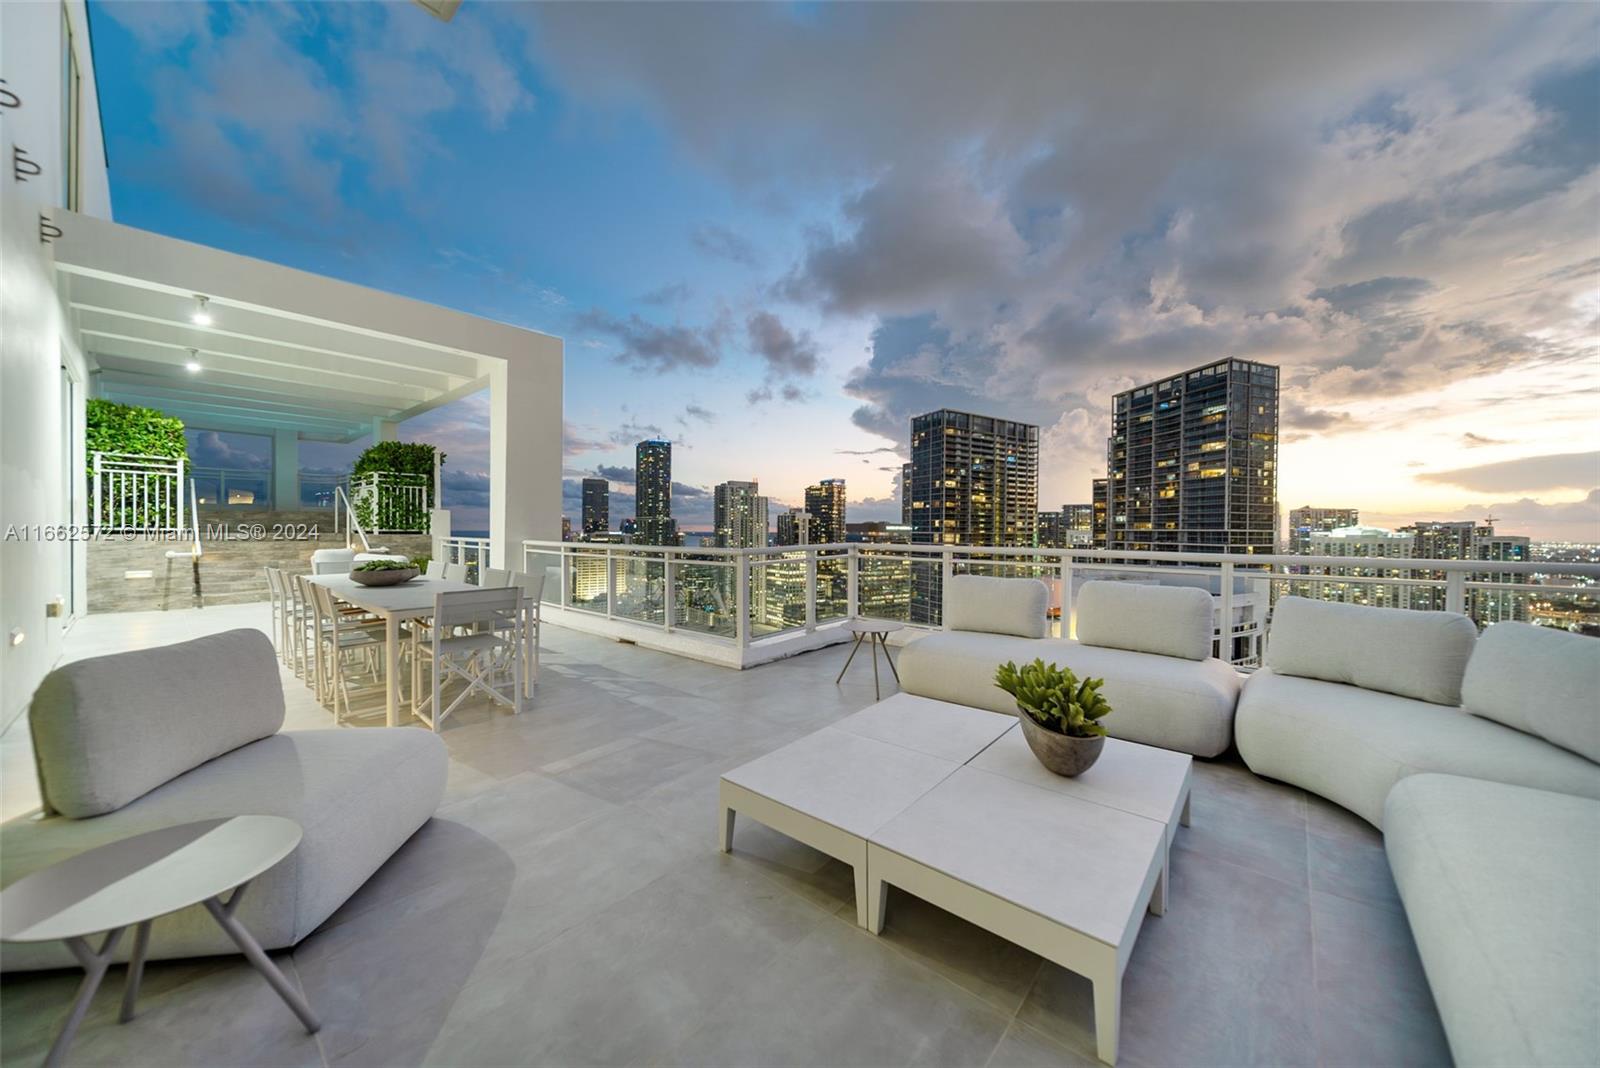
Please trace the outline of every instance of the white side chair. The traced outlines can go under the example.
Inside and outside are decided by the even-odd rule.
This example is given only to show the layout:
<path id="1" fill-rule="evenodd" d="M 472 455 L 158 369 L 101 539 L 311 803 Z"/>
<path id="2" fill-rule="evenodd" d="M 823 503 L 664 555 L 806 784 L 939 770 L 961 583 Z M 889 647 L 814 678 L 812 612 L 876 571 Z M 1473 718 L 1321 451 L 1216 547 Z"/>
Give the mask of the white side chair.
<path id="1" fill-rule="evenodd" d="M 542 569 L 532 573 L 517 571 L 511 572 L 512 585 L 521 590 L 523 597 L 523 623 L 527 664 L 526 675 L 529 686 L 537 683 L 540 671 L 540 632 L 542 596 L 547 577 L 547 571 Z"/>
<path id="2" fill-rule="evenodd" d="M 479 575 L 478 584 L 480 588 L 504 588 L 511 585 L 511 572 L 503 569 L 491 568 L 479 568 Z"/>
<path id="3" fill-rule="evenodd" d="M 441 579 L 445 578 L 446 566 L 445 561 L 434 559 L 430 559 L 425 572 L 425 577 L 429 579 Z"/>
<path id="4" fill-rule="evenodd" d="M 464 582 L 468 581 L 468 570 L 466 564 L 454 563 L 445 563 L 443 571 L 443 576 L 447 581 Z"/>
<path id="5" fill-rule="evenodd" d="M 266 565 L 263 570 L 269 588 L 271 620 L 271 635 L 274 647 L 281 662 L 286 659 L 286 612 L 288 597 L 284 584 L 281 569 Z"/>
<path id="6" fill-rule="evenodd" d="M 371 624 L 363 624 L 339 609 L 330 590 L 319 584 L 308 583 L 317 617 L 315 655 L 319 699 L 332 710 L 336 727 L 350 714 L 349 689 L 346 677 L 346 663 L 350 653 L 359 653 L 365 659 L 371 675 L 376 678 L 377 652 L 382 649 L 385 639 L 380 629 Z"/>
<path id="7" fill-rule="evenodd" d="M 413 712 L 436 732 L 461 703 L 475 692 L 482 692 L 498 703 L 509 705 L 516 714 L 522 711 L 523 677 L 521 590 L 510 588 L 442 592 L 436 595 L 433 625 L 427 636 L 419 636 L 413 663 Z M 454 675 L 467 684 L 448 706 L 443 705 L 444 683 Z M 431 668 L 431 693 L 422 699 L 420 672 L 425 659 Z M 509 697 L 496 687 L 496 677 L 509 667 L 512 689 Z M 452 634 L 459 627 L 464 633 Z"/>

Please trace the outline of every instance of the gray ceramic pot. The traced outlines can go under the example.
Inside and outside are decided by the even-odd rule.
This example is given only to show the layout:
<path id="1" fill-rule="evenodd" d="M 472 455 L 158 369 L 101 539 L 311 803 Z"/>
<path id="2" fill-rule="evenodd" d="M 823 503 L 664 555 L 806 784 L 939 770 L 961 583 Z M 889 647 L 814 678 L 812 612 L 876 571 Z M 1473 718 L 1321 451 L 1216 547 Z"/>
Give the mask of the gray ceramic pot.
<path id="1" fill-rule="evenodd" d="M 415 578 L 420 574 L 419 568 L 412 567 L 403 569 L 390 569 L 366 571 L 354 570 L 350 571 L 350 578 L 359 584 L 371 587 L 397 585 Z"/>
<path id="2" fill-rule="evenodd" d="M 1075 737 L 1053 732 L 1041 726 L 1029 715 L 1019 708 L 1018 715 L 1024 736 L 1032 752 L 1042 765 L 1054 773 L 1068 777 L 1077 776 L 1092 766 L 1101 754 L 1105 740 L 1104 736 Z"/>

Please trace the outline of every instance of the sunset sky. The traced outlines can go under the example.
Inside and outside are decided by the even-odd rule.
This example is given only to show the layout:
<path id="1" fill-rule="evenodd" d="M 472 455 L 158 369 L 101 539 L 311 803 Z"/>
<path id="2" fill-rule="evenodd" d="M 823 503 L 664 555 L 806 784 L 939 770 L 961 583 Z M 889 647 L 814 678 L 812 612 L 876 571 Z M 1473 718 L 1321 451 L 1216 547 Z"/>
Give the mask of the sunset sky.
<path id="1" fill-rule="evenodd" d="M 566 339 L 566 474 L 617 478 L 613 516 L 629 514 L 634 441 L 660 435 L 675 441 L 676 510 L 690 529 L 709 523 L 709 486 L 752 477 L 784 505 L 821 477 L 847 478 L 852 518 L 894 518 L 910 416 L 945 404 L 1038 423 L 1043 429 L 1041 507 L 1084 500 L 1103 465 L 1111 395 L 1136 383 L 1227 355 L 1283 365 L 1281 505 L 1359 506 L 1367 523 L 1497 515 L 1502 531 L 1600 542 L 1600 6 L 1589 4 L 646 5 L 465 3 L 448 24 L 409 4 L 216 6 L 90 3 L 117 220 L 545 331 Z M 406 426 L 451 453 L 449 497 L 469 529 L 486 495 L 484 401 L 470 398 Z M 307 450 L 307 464 L 340 464 L 336 450 Z"/>

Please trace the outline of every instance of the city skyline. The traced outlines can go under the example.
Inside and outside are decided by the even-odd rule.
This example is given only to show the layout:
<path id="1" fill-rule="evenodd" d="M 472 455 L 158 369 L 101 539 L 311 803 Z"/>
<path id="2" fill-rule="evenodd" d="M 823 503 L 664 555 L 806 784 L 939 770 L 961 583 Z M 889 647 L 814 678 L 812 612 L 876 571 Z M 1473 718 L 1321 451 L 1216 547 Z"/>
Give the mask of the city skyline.
<path id="1" fill-rule="evenodd" d="M 650 11 L 624 21 L 589 6 L 480 5 L 474 18 L 441 26 L 408 5 L 208 6 L 91 4 L 117 216 L 131 224 L 429 299 L 567 339 L 567 472 L 573 483 L 630 465 L 634 440 L 674 439 L 684 527 L 708 528 L 714 484 L 758 477 L 776 504 L 794 505 L 819 477 L 847 477 L 852 517 L 895 519 L 910 415 L 949 406 L 1041 426 L 1041 500 L 1087 500 L 1113 396 L 1132 386 L 1216 357 L 1272 362 L 1284 368 L 1280 502 L 1334 501 L 1383 526 L 1499 515 L 1504 529 L 1543 538 L 1600 539 L 1600 467 L 1593 407 L 1600 390 L 1592 255 L 1600 70 L 1596 11 L 1578 6 L 1291 5 L 1082 7 L 852 6 Z M 436 441 L 450 454 L 445 497 L 467 529 L 486 498 L 482 399 L 469 398 L 402 427 L 402 438 Z M 1226 71 L 1189 43 L 1213 33 L 1230 42 Z M 728 94 L 750 64 L 772 68 L 755 91 Z M 307 465 L 337 466 L 349 449 L 307 449 Z M 207 438 L 204 459 L 251 449 Z M 1132 72 L 1162 68 L 1159 88 Z"/>

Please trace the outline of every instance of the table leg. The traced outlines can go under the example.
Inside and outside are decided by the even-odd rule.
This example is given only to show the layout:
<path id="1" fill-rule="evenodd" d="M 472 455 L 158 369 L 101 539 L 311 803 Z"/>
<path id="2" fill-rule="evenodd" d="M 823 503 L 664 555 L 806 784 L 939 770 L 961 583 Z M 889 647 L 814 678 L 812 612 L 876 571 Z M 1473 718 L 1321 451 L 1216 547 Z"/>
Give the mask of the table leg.
<path id="1" fill-rule="evenodd" d="M 721 852 L 726 853 L 731 852 L 736 816 L 736 810 L 722 804 L 719 822 L 719 847 Z"/>
<path id="2" fill-rule="evenodd" d="M 901 685 L 899 677 L 886 643 L 886 635 L 881 635 L 880 640 L 885 656 L 897 686 Z"/>
<path id="3" fill-rule="evenodd" d="M 400 725 L 399 714 L 399 619 L 392 614 L 385 615 L 385 670 L 386 716 L 387 726 L 394 727 Z"/>
<path id="4" fill-rule="evenodd" d="M 123 999 L 119 1016 L 119 1022 L 129 1022 L 134 1018 L 137 999 L 147 952 L 152 920 L 146 920 L 139 924 L 136 929 L 134 945 L 125 980 Z"/>
<path id="5" fill-rule="evenodd" d="M 233 905 L 243 891 L 243 886 L 235 890 L 233 898 L 225 904 L 218 898 L 207 899 L 204 903 L 208 911 L 250 962 L 263 976 L 296 1015 L 309 1033 L 316 1033 L 320 1028 L 320 1022 L 307 1002 L 265 953 L 250 933 L 233 915 Z"/>
<path id="6" fill-rule="evenodd" d="M 1191 809 L 1192 791 L 1185 794 L 1183 805 L 1180 816 L 1180 825 L 1187 827 L 1191 825 Z"/>
<path id="7" fill-rule="evenodd" d="M 836 679 L 836 685 L 840 683 L 845 672 L 846 672 L 858 650 L 864 636 L 861 634 L 854 635 L 854 644 L 850 654 Z"/>
<path id="8" fill-rule="evenodd" d="M 869 643 L 871 647 L 872 662 L 874 679 L 875 695 L 875 700 L 881 700 L 881 693 L 877 660 L 877 644 L 875 635 L 869 635 Z"/>
<path id="9" fill-rule="evenodd" d="M 67 939 L 65 943 L 84 969 L 85 974 L 68 1015 L 44 1062 L 46 1068 L 58 1068 L 65 1063 L 66 1054 L 107 970 L 123 928 L 117 928 L 107 933 L 98 953 L 92 949 L 83 937 Z"/>
<path id="10" fill-rule="evenodd" d="M 869 873 L 867 892 L 867 929 L 874 934 L 880 934 L 885 923 L 888 886 L 883 880 L 871 878 Z"/>
<path id="11" fill-rule="evenodd" d="M 1120 1024 L 1120 979 L 1114 973 L 1115 967 L 1107 978 L 1098 978 L 1093 981 L 1093 990 L 1096 1046 L 1098 1058 L 1104 1063 L 1114 1065 L 1116 1061 Z"/>

